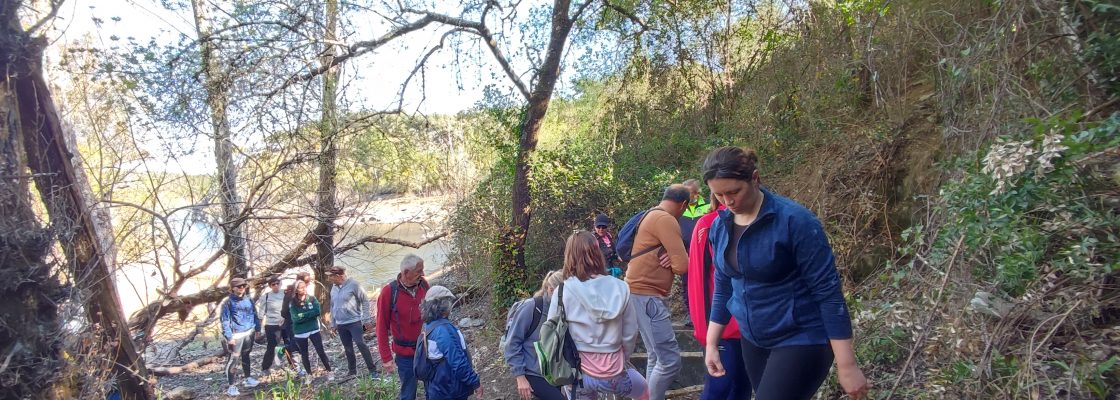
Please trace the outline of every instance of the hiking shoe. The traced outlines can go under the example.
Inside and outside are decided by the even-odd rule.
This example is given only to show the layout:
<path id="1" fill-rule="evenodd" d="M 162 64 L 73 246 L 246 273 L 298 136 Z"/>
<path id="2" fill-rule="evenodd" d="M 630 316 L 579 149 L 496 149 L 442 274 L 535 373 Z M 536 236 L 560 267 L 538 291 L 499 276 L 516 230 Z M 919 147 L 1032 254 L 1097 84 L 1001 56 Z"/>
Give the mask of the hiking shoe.
<path id="1" fill-rule="evenodd" d="M 248 388 L 252 388 L 257 386 L 260 382 L 256 379 L 251 376 L 245 379 L 244 385 Z"/>
<path id="2" fill-rule="evenodd" d="M 307 376 L 307 373 L 304 369 L 303 371 L 302 367 L 298 369 L 297 374 L 298 377 L 303 377 Z"/>
<path id="3" fill-rule="evenodd" d="M 305 375 L 303 380 L 303 384 L 305 385 L 309 385 L 312 383 L 313 379 L 311 375 Z"/>
<path id="4" fill-rule="evenodd" d="M 235 397 L 240 396 L 240 393 L 238 389 L 235 385 L 230 385 L 227 391 L 227 395 L 231 397 Z"/>

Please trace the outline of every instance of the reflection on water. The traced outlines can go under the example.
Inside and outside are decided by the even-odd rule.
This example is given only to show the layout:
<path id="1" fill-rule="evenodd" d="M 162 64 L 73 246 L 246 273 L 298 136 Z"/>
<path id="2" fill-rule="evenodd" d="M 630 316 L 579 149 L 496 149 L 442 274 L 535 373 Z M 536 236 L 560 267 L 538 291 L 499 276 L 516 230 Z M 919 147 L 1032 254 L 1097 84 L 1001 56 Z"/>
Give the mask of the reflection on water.
<path id="1" fill-rule="evenodd" d="M 447 260 L 451 244 L 443 238 L 416 249 L 390 244 L 371 243 L 364 247 L 360 247 L 343 254 L 336 259 L 336 264 L 347 268 L 347 274 L 359 282 L 373 298 L 376 288 L 382 286 L 393 279 L 399 271 L 400 263 L 404 256 L 410 253 L 415 253 L 425 261 L 425 273 L 430 275 L 442 269 Z M 413 242 L 420 242 L 436 232 L 424 224 L 407 222 L 398 224 L 366 223 L 356 225 L 336 239 L 336 243 L 345 244 L 368 235 L 383 236 Z"/>

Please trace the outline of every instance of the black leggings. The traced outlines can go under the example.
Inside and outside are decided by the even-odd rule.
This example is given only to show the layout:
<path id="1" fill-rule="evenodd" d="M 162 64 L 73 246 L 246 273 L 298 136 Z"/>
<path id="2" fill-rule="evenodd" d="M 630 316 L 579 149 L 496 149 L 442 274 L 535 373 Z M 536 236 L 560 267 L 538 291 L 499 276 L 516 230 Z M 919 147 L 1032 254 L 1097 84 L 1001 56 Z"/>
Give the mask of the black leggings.
<path id="1" fill-rule="evenodd" d="M 314 346 L 318 356 L 326 371 L 331 371 L 332 370 L 329 362 L 324 350 L 320 333 L 317 332 L 306 338 L 295 338 L 298 349 L 301 356 L 301 361 L 304 369 L 307 373 L 311 373 L 310 358 L 308 344 L 309 340 Z"/>
<path id="2" fill-rule="evenodd" d="M 534 398 L 542 400 L 566 400 L 566 398 L 558 387 L 550 385 L 544 378 L 537 376 L 529 375 L 525 375 L 532 389 Z"/>
<path id="3" fill-rule="evenodd" d="M 817 345 L 795 346 L 766 349 L 758 347 L 745 340 L 741 340 L 746 371 L 754 390 L 756 400 L 809 400 L 817 391 L 827 376 L 833 361 L 833 353 L 830 345 Z"/>
<path id="4" fill-rule="evenodd" d="M 289 343 L 289 338 L 284 328 L 278 325 L 265 325 L 265 332 L 267 347 L 262 363 L 262 371 L 267 372 L 271 367 L 276 356 L 276 348 L 282 340 L 284 345 L 283 349 L 287 350 Z M 291 358 L 289 353 L 286 350 L 283 354 L 289 364 L 294 368 L 295 366 L 294 362 Z"/>

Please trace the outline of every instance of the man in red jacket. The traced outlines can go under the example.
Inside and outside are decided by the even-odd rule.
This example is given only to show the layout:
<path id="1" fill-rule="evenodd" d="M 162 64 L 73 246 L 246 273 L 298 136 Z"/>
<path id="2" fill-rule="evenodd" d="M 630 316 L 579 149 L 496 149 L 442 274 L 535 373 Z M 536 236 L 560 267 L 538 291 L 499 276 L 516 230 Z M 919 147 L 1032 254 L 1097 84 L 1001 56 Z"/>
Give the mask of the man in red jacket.
<path id="1" fill-rule="evenodd" d="M 424 261 L 414 254 L 407 254 L 399 265 L 401 270 L 396 279 L 383 287 L 377 301 L 376 332 L 380 357 L 386 372 L 396 369 L 401 383 L 400 400 L 414 400 L 416 396 L 417 380 L 413 372 L 413 358 L 416 347 L 416 342 L 422 329 L 423 323 L 420 306 L 429 286 L 424 277 Z M 393 342 L 390 346 L 390 336 Z"/>
<path id="2" fill-rule="evenodd" d="M 715 207 L 697 220 L 689 248 L 689 275 L 687 295 L 690 318 L 693 324 L 693 333 L 703 348 L 706 344 L 709 309 L 714 291 L 714 267 L 711 245 L 709 241 L 709 230 L 719 211 L 725 208 L 713 197 L 711 204 Z M 750 399 L 752 388 L 745 369 L 740 341 L 741 336 L 737 322 L 732 318 L 724 331 L 718 346 L 722 362 L 727 373 L 718 378 L 706 374 L 704 388 L 700 396 L 701 400 Z"/>

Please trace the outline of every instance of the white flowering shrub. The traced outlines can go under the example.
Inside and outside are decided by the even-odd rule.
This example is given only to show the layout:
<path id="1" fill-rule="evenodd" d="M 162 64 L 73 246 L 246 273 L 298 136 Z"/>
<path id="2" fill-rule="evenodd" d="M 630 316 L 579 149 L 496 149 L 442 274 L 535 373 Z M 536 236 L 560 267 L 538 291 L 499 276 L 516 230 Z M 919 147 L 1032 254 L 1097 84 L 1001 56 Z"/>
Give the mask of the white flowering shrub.
<path id="1" fill-rule="evenodd" d="M 1061 144 L 1063 136 L 1053 132 L 1043 138 L 1039 148 L 1035 147 L 1035 140 L 1017 141 L 1002 141 L 995 143 L 985 157 L 982 172 L 992 177 L 996 185 L 989 195 L 997 195 L 1003 193 L 1024 172 L 1033 164 L 1035 168 L 1036 177 L 1053 171 L 1053 160 L 1061 156 L 1062 152 L 1069 148 Z"/>

